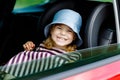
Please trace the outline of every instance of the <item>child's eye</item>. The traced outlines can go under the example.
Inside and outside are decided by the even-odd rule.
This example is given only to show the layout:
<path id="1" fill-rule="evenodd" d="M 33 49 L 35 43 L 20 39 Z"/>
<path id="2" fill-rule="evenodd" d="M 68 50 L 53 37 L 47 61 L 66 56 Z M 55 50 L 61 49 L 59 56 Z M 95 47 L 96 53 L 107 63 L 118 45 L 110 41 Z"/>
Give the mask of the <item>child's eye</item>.
<path id="1" fill-rule="evenodd" d="M 72 33 L 74 31 L 70 30 L 68 30 L 66 31 Z"/>
<path id="2" fill-rule="evenodd" d="M 63 29 L 59 26 L 55 27 L 58 29 Z"/>

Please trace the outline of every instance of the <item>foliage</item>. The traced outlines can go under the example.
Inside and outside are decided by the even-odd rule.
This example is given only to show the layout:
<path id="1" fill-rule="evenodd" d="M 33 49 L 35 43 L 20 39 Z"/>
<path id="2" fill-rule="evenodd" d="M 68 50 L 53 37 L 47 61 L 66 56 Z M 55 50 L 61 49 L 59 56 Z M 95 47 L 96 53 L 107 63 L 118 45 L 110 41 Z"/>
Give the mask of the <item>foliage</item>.
<path id="1" fill-rule="evenodd" d="M 16 0 L 16 3 L 15 8 L 21 8 L 31 6 L 33 6 L 37 4 L 41 4 L 46 2 L 47 1 L 49 0 Z"/>

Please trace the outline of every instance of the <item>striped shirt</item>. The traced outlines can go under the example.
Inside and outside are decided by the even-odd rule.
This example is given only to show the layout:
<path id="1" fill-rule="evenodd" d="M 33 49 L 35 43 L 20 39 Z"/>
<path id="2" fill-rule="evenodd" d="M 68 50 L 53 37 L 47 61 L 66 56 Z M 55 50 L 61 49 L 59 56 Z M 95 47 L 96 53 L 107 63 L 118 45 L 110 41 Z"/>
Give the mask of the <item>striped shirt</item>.
<path id="1" fill-rule="evenodd" d="M 66 52 L 65 51 L 55 48 L 50 49 L 46 49 L 43 45 L 41 45 L 35 50 L 37 51 L 23 51 L 19 53 L 10 59 L 7 64 L 2 67 L 1 70 L 2 71 L 3 71 L 16 77 L 21 77 L 36 73 L 52 69 L 58 67 L 59 67 L 65 64 L 78 60 L 82 57 L 81 56 L 79 53 L 72 55 L 74 54 L 68 54 L 70 55 L 66 54 Z"/>

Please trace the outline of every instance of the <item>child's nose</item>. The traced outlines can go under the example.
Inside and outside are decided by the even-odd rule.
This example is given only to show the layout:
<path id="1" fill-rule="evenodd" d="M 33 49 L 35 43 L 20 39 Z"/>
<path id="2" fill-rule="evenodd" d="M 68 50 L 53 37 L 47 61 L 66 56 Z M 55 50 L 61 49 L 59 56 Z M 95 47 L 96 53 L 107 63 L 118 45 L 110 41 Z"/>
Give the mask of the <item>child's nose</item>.
<path id="1" fill-rule="evenodd" d="M 66 33 L 65 30 L 62 30 L 61 33 L 63 35 L 67 34 Z"/>

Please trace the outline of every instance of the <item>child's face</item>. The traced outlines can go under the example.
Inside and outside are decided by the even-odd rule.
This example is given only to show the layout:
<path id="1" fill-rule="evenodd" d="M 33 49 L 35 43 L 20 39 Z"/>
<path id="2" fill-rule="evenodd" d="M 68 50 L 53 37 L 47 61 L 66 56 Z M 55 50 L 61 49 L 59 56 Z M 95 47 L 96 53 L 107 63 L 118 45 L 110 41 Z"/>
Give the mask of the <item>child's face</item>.
<path id="1" fill-rule="evenodd" d="M 52 28 L 51 33 L 51 37 L 53 40 L 55 44 L 53 45 L 56 47 L 65 47 L 71 43 L 72 43 L 72 42 L 75 38 L 75 34 L 72 29 L 67 26 L 63 24 L 60 24 L 56 25 Z"/>

